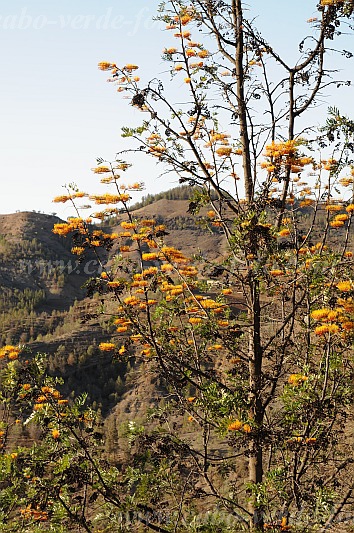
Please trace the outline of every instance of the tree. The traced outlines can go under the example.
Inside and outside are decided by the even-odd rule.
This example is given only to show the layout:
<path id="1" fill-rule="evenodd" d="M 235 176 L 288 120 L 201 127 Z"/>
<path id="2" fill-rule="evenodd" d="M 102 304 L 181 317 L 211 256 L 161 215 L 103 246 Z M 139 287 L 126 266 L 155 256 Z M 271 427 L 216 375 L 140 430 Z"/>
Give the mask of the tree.
<path id="1" fill-rule="evenodd" d="M 127 429 L 131 464 L 107 466 L 97 453 L 98 439 L 91 438 L 93 414 L 84 438 L 85 415 L 78 413 L 84 402 L 75 403 L 64 423 L 59 416 L 52 387 L 35 413 L 37 423 L 59 431 L 50 440 L 63 450 L 59 458 L 50 450 L 44 479 L 58 468 L 62 475 L 51 497 L 69 518 L 90 532 L 99 522 L 108 528 L 113 516 L 129 510 L 129 524 L 120 524 L 121 532 L 142 524 L 154 531 L 211 531 L 315 529 L 321 525 L 327 527 L 350 511 L 354 485 L 348 426 L 353 398 L 353 337 L 354 325 L 352 239 L 350 231 L 354 212 L 352 159 L 354 123 L 336 108 L 330 108 L 326 122 L 321 129 L 305 119 L 326 88 L 347 83 L 333 79 L 325 63 L 326 53 L 353 15 L 352 1 L 324 0 L 317 6 L 318 18 L 310 19 L 311 35 L 300 43 L 297 63 L 289 66 L 247 19 L 242 0 L 216 1 L 211 0 L 171 1 L 161 4 L 159 17 L 173 33 L 177 44 L 163 50 L 174 81 L 184 77 L 185 104 L 174 104 L 160 80 L 155 79 L 142 86 L 134 64 L 99 63 L 100 69 L 111 73 L 111 79 L 145 117 L 140 127 L 123 129 L 123 136 L 136 141 L 132 149 L 156 158 L 166 171 L 176 173 L 193 191 L 188 211 L 202 214 L 206 227 L 223 230 L 229 251 L 215 264 L 204 258 L 191 258 L 169 245 L 167 229 L 156 221 L 137 219 L 129 209 L 130 191 L 142 189 L 140 182 L 129 186 L 120 185 L 119 172 L 130 172 L 122 150 L 112 164 L 100 159 L 94 171 L 115 192 L 90 195 L 90 200 L 106 208 L 92 216 L 99 220 L 124 212 L 120 233 L 109 233 L 91 226 L 92 219 L 72 218 L 65 224 L 55 224 L 54 233 L 74 236 L 73 252 L 81 256 L 93 249 L 102 266 L 102 275 L 92 280 L 88 288 L 120 303 L 114 319 L 117 334 L 99 347 L 123 359 L 133 359 L 161 377 L 169 399 L 151 413 L 152 423 L 140 426 L 132 420 Z M 118 242 L 119 251 L 115 265 L 106 266 L 100 251 Z M 73 187 L 55 201 L 71 201 L 74 205 L 87 194 Z M 194 41 L 196 27 L 202 30 L 206 45 Z M 91 498 L 104 508 L 99 515 L 88 503 Z M 83 482 L 72 481 L 73 463 Z M 194 436 L 179 421 L 187 416 Z M 78 503 L 69 500 L 70 491 L 78 495 Z M 39 391 L 38 376 L 30 384 Z M 59 461 L 64 454 L 71 458 L 64 464 Z M 13 353 L 13 348 L 6 347 L 3 356 Z M 205 511 L 215 511 L 207 519 Z M 302 181 L 307 171 L 309 182 Z"/>

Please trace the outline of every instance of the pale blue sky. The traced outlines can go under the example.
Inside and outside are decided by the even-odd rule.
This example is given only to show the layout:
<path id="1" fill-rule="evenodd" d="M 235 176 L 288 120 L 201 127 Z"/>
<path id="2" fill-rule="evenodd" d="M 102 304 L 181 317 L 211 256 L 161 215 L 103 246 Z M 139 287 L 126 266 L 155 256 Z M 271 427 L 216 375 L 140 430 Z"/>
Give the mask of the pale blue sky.
<path id="1" fill-rule="evenodd" d="M 97 156 L 112 158 L 119 149 L 125 146 L 120 136 L 121 127 L 135 121 L 141 121 L 141 116 L 134 117 L 135 112 L 106 81 L 107 76 L 96 68 L 100 60 L 116 61 L 119 65 L 130 61 L 142 65 L 139 74 L 143 79 L 158 76 L 166 70 L 166 65 L 161 61 L 160 54 L 168 39 L 162 25 L 151 20 L 160 1 L 129 0 L 64 0 L 60 1 L 28 0 L 0 1 L 0 52 L 2 72 L 0 90 L 0 162 L 0 213 L 10 213 L 19 210 L 39 210 L 49 213 L 54 211 L 64 218 L 72 213 L 68 207 L 50 203 L 53 197 L 63 193 L 62 185 L 74 181 L 84 190 L 94 192 L 97 180 L 90 170 Z M 252 11 L 259 19 L 259 25 L 265 36 L 290 58 L 299 37 L 308 31 L 307 18 L 316 15 L 315 1 L 249 0 Z M 157 192 L 178 184 L 171 179 L 157 179 L 153 160 L 149 164 L 138 162 L 132 175 L 133 181 L 146 181 L 146 192 Z M 347 113 L 353 112 L 352 89 L 347 89 L 341 97 Z M 346 79 L 353 69 L 352 61 L 347 67 Z M 349 49 L 348 38 L 345 47 Z"/>

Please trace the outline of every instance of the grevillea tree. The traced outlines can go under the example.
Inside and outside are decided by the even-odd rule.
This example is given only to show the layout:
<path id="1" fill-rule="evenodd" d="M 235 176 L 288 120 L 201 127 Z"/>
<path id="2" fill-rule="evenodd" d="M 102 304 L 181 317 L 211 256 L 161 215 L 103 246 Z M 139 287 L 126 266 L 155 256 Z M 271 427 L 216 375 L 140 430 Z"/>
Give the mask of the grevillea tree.
<path id="1" fill-rule="evenodd" d="M 100 441 L 94 438 L 94 414 L 79 402 L 59 409 L 60 395 L 36 360 L 25 365 L 10 360 L 5 383 L 7 406 L 16 398 L 43 429 L 46 438 L 40 446 L 42 456 L 24 448 L 9 455 L 4 424 L 4 460 L 22 491 L 22 520 L 41 521 L 42 528 L 66 519 L 87 531 L 123 531 L 144 527 L 156 531 L 314 530 L 344 519 L 352 512 L 353 480 L 350 422 L 353 399 L 353 370 L 354 294 L 351 224 L 354 211 L 352 158 L 354 123 L 333 106 L 322 128 L 315 125 L 313 110 L 324 92 L 348 82 L 335 79 L 325 60 L 344 28 L 349 29 L 354 4 L 349 0 L 322 0 L 317 6 L 318 17 L 309 19 L 310 33 L 300 44 L 297 61 L 289 65 L 253 25 L 241 0 L 172 0 L 160 5 L 159 17 L 169 32 L 163 57 L 170 70 L 171 81 L 179 87 L 178 98 L 157 78 L 143 85 L 136 73 L 138 65 L 103 62 L 98 65 L 143 117 L 140 127 L 122 129 L 130 150 L 155 158 L 163 172 L 171 172 L 192 189 L 189 210 L 212 232 L 223 232 L 226 248 L 217 261 L 171 247 L 166 227 L 151 219 L 141 219 L 128 209 L 132 191 L 142 189 L 141 182 L 123 186 L 121 174 L 134 172 L 121 151 L 114 162 L 99 161 L 93 170 L 112 191 L 89 195 L 89 200 L 105 208 L 85 219 L 79 215 L 53 227 L 56 234 L 74 236 L 73 252 L 83 258 L 88 250 L 94 251 L 103 271 L 88 287 L 106 300 L 104 312 L 111 315 L 117 331 L 100 348 L 121 359 L 131 360 L 161 379 L 164 398 L 141 427 L 132 420 L 129 426 L 130 458 L 125 464 L 107 463 L 100 451 Z M 18 481 L 24 456 L 31 472 L 40 465 L 42 475 L 26 495 L 26 478 Z M 73 188 L 55 201 L 87 202 L 87 194 Z M 8 496 L 9 506 L 4 521 L 12 532 L 17 507 Z M 122 229 L 114 233 L 104 229 L 104 218 L 116 215 Z M 103 250 L 114 247 L 115 260 L 105 264 Z M 4 347 L 2 356 L 12 356 L 15 347 Z M 129 524 L 116 520 L 129 511 Z M 102 227 L 92 225 L 93 218 L 102 221 Z M 42 495 L 50 492 L 50 506 Z"/>

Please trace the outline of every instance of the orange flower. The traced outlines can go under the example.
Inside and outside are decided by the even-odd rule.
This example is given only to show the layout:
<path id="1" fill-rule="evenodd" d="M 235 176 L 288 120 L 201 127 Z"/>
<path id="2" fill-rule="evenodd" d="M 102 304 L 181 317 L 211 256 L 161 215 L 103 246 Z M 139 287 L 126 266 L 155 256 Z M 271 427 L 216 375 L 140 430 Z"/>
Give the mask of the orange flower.
<path id="1" fill-rule="evenodd" d="M 149 253 L 144 253 L 142 254 L 142 258 L 144 261 L 148 261 L 157 260 L 158 258 L 158 254 L 153 252 Z"/>
<path id="2" fill-rule="evenodd" d="M 342 226 L 344 226 L 344 222 L 339 220 L 334 220 L 330 222 L 330 226 L 334 228 L 344 227 Z"/>
<path id="3" fill-rule="evenodd" d="M 342 208 L 343 207 L 337 204 L 328 204 L 325 209 L 330 212 L 333 212 L 340 211 Z"/>
<path id="4" fill-rule="evenodd" d="M 241 429 L 243 425 L 241 421 L 237 419 L 236 420 L 230 423 L 227 427 L 228 430 L 231 431 L 237 431 Z"/>
<path id="5" fill-rule="evenodd" d="M 322 318 L 326 318 L 330 312 L 330 309 L 326 308 L 322 308 L 322 309 L 315 310 L 311 312 L 311 317 L 316 320 L 321 320 Z"/>
<path id="6" fill-rule="evenodd" d="M 192 317 L 189 319 L 189 323 L 193 325 L 197 325 L 201 323 L 202 321 L 202 319 L 197 317 Z"/>
<path id="7" fill-rule="evenodd" d="M 52 432 L 52 436 L 54 439 L 58 439 L 60 435 L 60 434 L 59 430 L 55 429 L 53 429 Z"/>
<path id="8" fill-rule="evenodd" d="M 343 329 L 347 331 L 350 331 L 354 329 L 354 322 L 350 321 L 347 321 L 342 324 Z"/>
<path id="9" fill-rule="evenodd" d="M 339 290 L 343 292 L 347 292 L 351 291 L 352 287 L 352 286 L 351 282 L 347 280 L 348 281 L 343 281 L 339 282 L 336 286 Z"/>
<path id="10" fill-rule="evenodd" d="M 124 68 L 124 70 L 128 70 L 126 71 L 130 72 L 134 70 L 137 70 L 139 67 L 137 65 L 133 64 L 127 64 Z"/>
<path id="11" fill-rule="evenodd" d="M 299 374 L 291 374 L 288 379 L 288 383 L 295 386 L 299 385 L 308 380 L 308 377 L 298 373 Z"/>
<path id="12" fill-rule="evenodd" d="M 101 166 L 90 169 L 95 173 L 98 174 L 104 173 L 108 173 L 112 171 L 111 170 L 108 166 L 103 165 Z"/>
<path id="13" fill-rule="evenodd" d="M 217 148 L 216 153 L 220 156 L 224 156 L 229 157 L 232 152 L 232 147 L 224 146 Z"/>
<path id="14" fill-rule="evenodd" d="M 109 62 L 105 62 L 103 61 L 98 63 L 98 68 L 101 70 L 106 71 L 104 70 L 109 70 L 114 67 L 114 64 L 113 64 Z"/>
<path id="15" fill-rule="evenodd" d="M 99 348 L 102 351 L 111 351 L 115 350 L 116 347 L 115 344 L 111 343 L 107 343 L 104 342 L 100 343 Z"/>
<path id="16" fill-rule="evenodd" d="M 284 271 L 283 271 L 279 269 L 275 269 L 270 271 L 270 275 L 275 276 L 275 277 L 284 275 Z"/>

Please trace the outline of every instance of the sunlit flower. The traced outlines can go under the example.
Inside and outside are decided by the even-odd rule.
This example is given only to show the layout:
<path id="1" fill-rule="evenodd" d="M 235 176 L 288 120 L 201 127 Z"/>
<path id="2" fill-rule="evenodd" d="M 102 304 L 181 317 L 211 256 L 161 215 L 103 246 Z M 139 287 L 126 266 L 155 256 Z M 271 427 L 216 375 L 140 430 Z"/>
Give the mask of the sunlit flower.
<path id="1" fill-rule="evenodd" d="M 81 247 L 74 247 L 71 249 L 71 253 L 77 255 L 81 255 L 85 252 L 85 248 Z"/>
<path id="2" fill-rule="evenodd" d="M 295 386 L 299 385 L 303 383 L 308 380 L 308 377 L 304 375 L 297 373 L 299 374 L 291 374 L 288 379 L 288 383 Z"/>
<path id="3" fill-rule="evenodd" d="M 326 205 L 325 209 L 330 212 L 334 212 L 342 210 L 342 206 L 341 206 L 337 204 L 329 204 L 327 205 Z"/>
<path id="4" fill-rule="evenodd" d="M 6 357 L 11 360 L 13 360 L 17 359 L 20 352 L 19 348 L 12 345 L 6 345 L 0 349 L 0 359 Z"/>
<path id="5" fill-rule="evenodd" d="M 331 310 L 327 308 L 323 308 L 321 309 L 315 310 L 311 312 L 311 317 L 316 320 L 320 320 L 327 317 L 330 311 Z"/>
<path id="6" fill-rule="evenodd" d="M 216 344 L 212 345 L 208 347 L 208 351 L 212 351 L 217 350 L 217 351 L 223 349 L 223 346 L 220 344 Z"/>
<path id="7" fill-rule="evenodd" d="M 197 325 L 201 323 L 202 322 L 202 318 L 195 317 L 191 317 L 190 319 L 189 317 L 189 323 L 193 325 Z"/>
<path id="8" fill-rule="evenodd" d="M 345 321 L 347 322 L 343 322 L 342 325 L 343 329 L 347 331 L 350 331 L 354 329 L 354 322 L 352 321 Z"/>
<path id="9" fill-rule="evenodd" d="M 290 235 L 290 230 L 286 228 L 279 231 L 278 235 L 281 237 L 284 237 Z"/>
<path id="10" fill-rule="evenodd" d="M 350 281 L 348 279 L 347 281 L 343 281 L 339 282 L 336 286 L 339 290 L 343 292 L 347 292 L 351 291 L 352 287 L 352 285 Z"/>
<path id="11" fill-rule="evenodd" d="M 317 326 L 315 329 L 315 334 L 319 336 L 322 336 L 326 334 L 327 333 L 336 333 L 339 331 L 339 327 L 337 325 L 331 324 L 323 324 L 325 325 Z"/>
<path id="12" fill-rule="evenodd" d="M 130 72 L 134 70 L 137 70 L 139 67 L 137 65 L 133 64 L 127 64 L 124 68 L 124 70 L 128 70 L 126 71 Z"/>
<path id="13" fill-rule="evenodd" d="M 53 429 L 52 432 L 52 436 L 54 439 L 58 439 L 60 435 L 60 431 L 57 429 Z"/>
<path id="14" fill-rule="evenodd" d="M 72 198 L 72 196 L 68 195 L 62 195 L 55 197 L 52 201 L 55 203 L 64 203 Z"/>
<path id="15" fill-rule="evenodd" d="M 98 63 L 98 68 L 101 70 L 106 71 L 104 70 L 109 70 L 115 66 L 115 65 L 109 62 L 107 62 L 103 61 Z"/>
<path id="16" fill-rule="evenodd" d="M 344 222 L 339 220 L 334 220 L 330 222 L 330 226 L 334 228 L 339 228 L 344 226 Z"/>
<path id="17" fill-rule="evenodd" d="M 335 216 L 335 220 L 337 221 L 341 221 L 345 222 L 349 218 L 347 214 L 343 213 L 344 214 L 339 214 Z"/>
<path id="18" fill-rule="evenodd" d="M 99 346 L 99 349 L 102 351 L 112 351 L 116 349 L 116 347 L 114 343 L 111 343 L 101 342 Z"/>
<path id="19" fill-rule="evenodd" d="M 239 431 L 242 427 L 243 425 L 241 421 L 237 419 L 229 424 L 228 423 L 227 429 L 230 431 Z"/>
<path id="20" fill-rule="evenodd" d="M 227 320 L 218 320 L 217 324 L 221 327 L 224 328 L 225 328 L 229 326 L 229 321 Z"/>
<path id="21" fill-rule="evenodd" d="M 142 254 L 142 258 L 144 261 L 148 261 L 157 260 L 158 258 L 158 254 L 154 252 L 149 252 L 151 253 L 144 253 Z"/>
<path id="22" fill-rule="evenodd" d="M 217 148 L 216 153 L 220 156 L 230 156 L 230 155 L 232 152 L 232 147 L 224 146 Z"/>
<path id="23" fill-rule="evenodd" d="M 182 26 L 184 26 L 186 25 L 193 20 L 193 17 L 191 15 L 187 14 L 181 16 L 179 20 Z"/>
<path id="24" fill-rule="evenodd" d="M 284 275 L 284 271 L 283 271 L 279 269 L 275 269 L 270 271 L 270 275 L 274 276 L 275 277 Z"/>
<path id="25" fill-rule="evenodd" d="M 108 166 L 103 165 L 101 166 L 92 168 L 91 170 L 96 174 L 108 173 L 112 171 L 111 170 Z"/>

